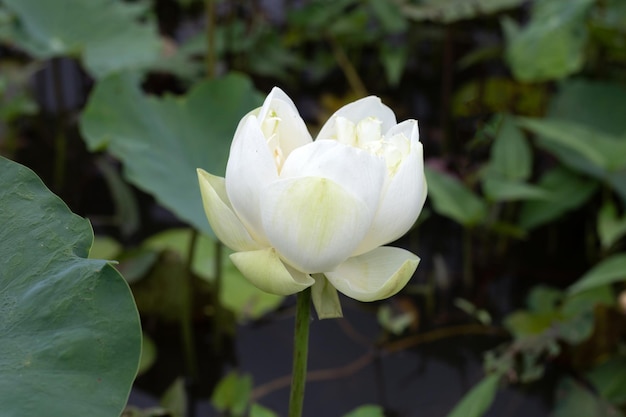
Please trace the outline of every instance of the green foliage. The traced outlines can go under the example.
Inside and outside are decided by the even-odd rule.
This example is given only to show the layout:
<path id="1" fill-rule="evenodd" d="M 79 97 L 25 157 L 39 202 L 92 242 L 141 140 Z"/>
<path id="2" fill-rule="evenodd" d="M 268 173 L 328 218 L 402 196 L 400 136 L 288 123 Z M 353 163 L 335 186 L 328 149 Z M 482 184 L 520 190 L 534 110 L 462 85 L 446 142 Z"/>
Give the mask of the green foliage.
<path id="1" fill-rule="evenodd" d="M 626 234 L 626 215 L 618 219 L 617 209 L 614 203 L 610 201 L 606 201 L 598 212 L 597 227 L 598 235 L 603 249 L 609 249 L 617 241 Z"/>
<path id="2" fill-rule="evenodd" d="M 626 31 L 623 30 L 626 25 L 626 7 L 623 1 L 617 0 L 608 0 L 602 3 L 603 7 L 599 7 L 594 10 L 590 17 L 589 30 L 590 37 L 595 45 L 597 51 L 603 54 L 609 63 L 618 65 L 626 62 L 626 48 L 624 48 L 624 41 L 626 38 Z M 616 71 L 616 75 L 620 73 Z"/>
<path id="3" fill-rule="evenodd" d="M 556 340 L 563 339 L 575 345 L 587 339 L 593 330 L 593 309 L 596 304 L 609 303 L 613 300 L 607 300 L 606 291 L 599 291 L 582 294 L 578 297 L 568 297 L 560 290 L 543 286 L 536 286 L 531 290 L 527 300 L 528 309 L 514 312 L 506 318 L 505 325 L 517 339 L 521 339 L 541 335 L 546 335 Z"/>
<path id="4" fill-rule="evenodd" d="M 626 120 L 620 111 L 626 104 L 626 88 L 621 84 L 582 80 L 569 80 L 562 83 L 558 92 L 550 103 L 548 114 L 551 121 L 556 121 L 560 123 L 573 122 L 572 126 L 564 126 L 576 136 L 572 138 L 564 138 L 562 133 L 552 130 L 552 139 L 540 140 L 539 144 L 545 149 L 556 156 L 563 164 L 576 171 L 606 183 L 620 196 L 622 202 L 626 202 L 626 172 L 618 167 L 623 165 L 623 145 L 626 132 Z M 594 139 L 601 138 L 597 149 L 588 150 L 590 142 L 587 133 L 591 134 Z M 558 127 L 549 123 L 543 127 Z M 613 168 L 612 172 L 604 168 Z M 588 155 L 593 155 L 591 161 Z M 587 142 L 582 145 L 578 142 Z M 594 162 L 594 157 L 599 163 Z"/>
<path id="5" fill-rule="evenodd" d="M 383 2 L 375 0 L 369 0 L 368 5 L 373 11 L 373 13 L 379 20 L 386 33 L 395 33 L 402 32 L 408 29 L 409 24 L 400 7 L 397 3 L 391 2 Z"/>
<path id="6" fill-rule="evenodd" d="M 122 245 L 116 240 L 110 236 L 96 235 L 94 238 L 94 240 L 89 252 L 89 258 L 94 259 L 99 259 L 112 260 L 116 259 L 116 256 L 119 255 L 122 249 Z"/>
<path id="7" fill-rule="evenodd" d="M 395 314 L 391 307 L 388 305 L 383 305 L 378 309 L 377 316 L 378 322 L 385 330 L 395 335 L 399 335 L 406 331 L 415 321 L 416 319 L 415 315 L 411 312 L 406 312 Z"/>
<path id="8" fill-rule="evenodd" d="M 229 251 L 223 247 L 222 252 L 221 267 L 222 277 L 219 298 L 222 305 L 232 311 L 239 320 L 257 319 L 280 305 L 284 297 L 278 296 L 264 292 L 256 288 L 245 279 L 228 258 Z M 180 259 L 183 264 L 187 264 L 193 231 L 189 229 L 171 229 L 148 238 L 144 243 L 144 248 L 163 252 L 166 251 Z M 216 242 L 202 234 L 197 237 L 192 256 L 191 269 L 202 280 L 209 283 L 214 282 L 216 270 Z M 158 285 L 162 290 L 158 292 L 166 299 L 159 301 L 155 301 L 155 306 L 163 308 L 163 303 L 172 298 L 172 294 L 176 293 L 178 284 L 182 279 L 181 272 L 176 275 L 167 275 L 163 277 L 174 286 L 168 290 Z"/>
<path id="9" fill-rule="evenodd" d="M 495 397 L 501 377 L 499 374 L 490 374 L 485 377 L 468 392 L 459 403 L 455 406 L 451 412 L 447 414 L 447 417 L 480 417 L 488 410 Z"/>
<path id="10" fill-rule="evenodd" d="M 14 43 L 34 56 L 43 59 L 63 55 L 80 56 L 85 66 L 94 76 L 99 77 L 124 69 L 143 68 L 159 58 L 160 42 L 155 21 L 145 16 L 148 3 L 144 1 L 133 3 L 121 2 L 113 0 L 44 0 L 5 0 L 4 3 L 15 19 L 6 25 L 0 33 L 0 38 L 6 42 Z"/>
<path id="11" fill-rule="evenodd" d="M 157 357 L 157 348 L 155 344 L 151 338 L 145 333 L 143 333 L 142 338 L 142 347 L 140 361 L 138 371 L 138 376 L 150 369 L 155 362 Z"/>
<path id="12" fill-rule="evenodd" d="M 494 125 L 497 132 L 491 150 L 490 159 L 482 172 L 483 190 L 486 196 L 492 201 L 506 201 L 540 199 L 548 199 L 550 195 L 545 190 L 525 182 L 531 175 L 533 161 L 532 150 L 523 133 L 515 124 L 509 116 L 495 117 Z"/>
<path id="13" fill-rule="evenodd" d="M 529 383 L 542 377 L 545 369 L 545 361 L 561 354 L 563 342 L 574 347 L 589 340 L 594 330 L 596 307 L 614 305 L 614 295 L 609 287 L 604 286 L 572 295 L 557 289 L 544 286 L 538 286 L 533 288 L 527 299 L 528 309 L 519 310 L 508 316 L 505 324 L 516 338 L 512 343 L 503 345 L 487 353 L 485 360 L 487 369 L 493 372 L 509 376 L 510 380 Z"/>
<path id="14" fill-rule="evenodd" d="M 39 109 L 38 103 L 36 102 L 27 89 L 28 81 L 34 68 L 29 68 L 26 70 L 19 66 L 11 63 L 4 63 L 0 65 L 0 120 L 5 123 L 13 121 L 22 115 L 32 115 L 37 113 Z"/>
<path id="15" fill-rule="evenodd" d="M 274 412 L 273 411 L 258 404 L 255 403 L 250 406 L 250 412 L 249 417 L 278 417 L 278 415 Z"/>
<path id="16" fill-rule="evenodd" d="M 124 181 L 118 170 L 114 167 L 113 162 L 105 158 L 100 158 L 95 162 L 108 186 L 115 208 L 115 213 L 112 220 L 114 224 L 118 227 L 123 237 L 131 236 L 139 230 L 141 221 L 137 199 L 128 183 Z"/>
<path id="17" fill-rule="evenodd" d="M 621 417 L 623 414 L 604 400 L 598 397 L 587 388 L 580 383 L 570 378 L 565 378 L 560 381 L 557 393 L 555 408 L 552 416 L 557 417 L 585 417 L 589 416 L 606 417 Z"/>
<path id="18" fill-rule="evenodd" d="M 452 111 L 454 115 L 461 117 L 480 115 L 487 111 L 495 113 L 514 112 L 521 115 L 540 116 L 543 107 L 548 98 L 547 91 L 543 85 L 522 83 L 508 78 L 498 77 L 491 77 L 486 79 L 472 80 L 465 84 L 456 91 L 452 105 Z M 477 56 L 466 56 L 464 60 L 465 66 L 470 58 L 477 60 Z M 496 56 L 497 52 L 488 51 Z"/>
<path id="19" fill-rule="evenodd" d="M 532 151 L 522 131 L 518 128 L 510 117 L 503 116 L 498 127 L 498 132 L 491 149 L 491 154 L 489 166 L 493 173 L 507 180 L 516 181 L 524 181 L 528 180 L 531 174 L 533 159 Z"/>
<path id="20" fill-rule="evenodd" d="M 615 137 L 576 122 L 545 119 L 519 119 L 518 124 L 538 135 L 539 143 L 547 142 L 547 148 L 564 159 L 568 157 L 559 155 L 559 151 L 564 150 L 567 155 L 574 153 L 603 172 L 610 173 L 626 169 L 626 142 L 622 141 L 620 137 Z"/>
<path id="21" fill-rule="evenodd" d="M 359 407 L 356 409 L 345 415 L 342 417 L 384 417 L 384 412 L 382 408 L 378 406 L 370 405 L 365 405 Z"/>
<path id="22" fill-rule="evenodd" d="M 531 19 L 527 26 L 520 28 L 510 19 L 503 19 L 503 27 L 507 42 L 506 58 L 516 78 L 523 81 L 543 81 L 562 78 L 577 72 L 583 67 L 585 60 L 584 50 L 587 37 L 587 32 L 584 26 L 585 15 L 593 4 L 593 0 L 573 0 L 564 2 L 560 0 L 538 0 L 533 3 Z"/>
<path id="23" fill-rule="evenodd" d="M 626 366 L 626 357 L 623 355 L 618 355 L 607 360 L 601 363 L 592 369 L 587 373 L 587 377 L 600 397 L 613 404 L 626 404 L 626 374 L 624 370 Z"/>
<path id="24" fill-rule="evenodd" d="M 608 342 L 624 339 L 615 299 L 625 280 L 626 190 L 626 29 L 626 3 L 622 0 L 407 0 L 397 1 L 357 0 L 284 2 L 284 13 L 263 13 L 263 2 L 220 2 L 212 18 L 201 0 L 160 2 L 107 0 L 5 0 L 0 6 L 0 37 L 6 53 L 0 60 L 0 153 L 33 163 L 38 172 L 54 171 L 56 188 L 82 209 L 102 182 L 106 190 L 93 219 L 100 235 L 92 243 L 88 225 L 63 209 L 46 211 L 24 203 L 24 217 L 33 216 L 27 225 L 3 220 L 0 238 L 23 226 L 23 237 L 0 240 L 8 272 L 21 256 L 38 275 L 18 297 L 13 286 L 0 296 L 0 309 L 10 311 L 4 321 L 11 324 L 22 311 L 2 297 L 24 298 L 56 278 L 61 284 L 35 308 L 26 304 L 29 317 L 41 317 L 53 307 L 66 310 L 45 319 L 48 333 L 28 341 L 35 360 L 47 344 L 61 353 L 44 362 L 51 368 L 84 360 L 76 374 L 61 373 L 52 391 L 41 391 L 33 383 L 48 383 L 43 363 L 15 356 L 20 326 L 8 326 L 0 350 L 5 361 L 3 405 L 56 403 L 42 414 L 119 415 L 137 360 L 138 321 L 125 284 L 103 259 L 116 259 L 145 317 L 181 326 L 192 309 L 193 325 L 210 320 L 217 335 L 234 334 L 234 324 L 258 319 L 281 304 L 283 299 L 260 292 L 241 276 L 228 257 L 229 251 L 216 244 L 200 203 L 195 168 L 222 174 L 236 123 L 261 100 L 253 84 L 266 91 L 274 83 L 305 105 L 307 122 L 318 123 L 339 106 L 369 92 L 381 96 L 407 118 L 419 116 L 426 157 L 450 171 L 427 168 L 429 212 L 449 218 L 464 227 L 463 269 L 466 292 L 454 301 L 470 321 L 509 332 L 513 339 L 485 354 L 486 375 L 451 412 L 450 416 L 481 416 L 487 411 L 500 384 L 530 384 L 543 376 L 547 363 L 556 359 L 579 379 L 563 379 L 556 390 L 553 416 L 620 416 L 617 407 L 625 404 L 623 347 Z M 558 272 L 558 285 L 572 284 L 565 291 L 539 284 L 529 292 L 526 305 L 505 317 L 491 316 L 490 300 L 477 299 L 472 272 L 487 286 L 491 276 L 510 273 L 509 264 L 524 264 L 524 279 L 537 279 L 535 258 L 516 259 L 529 248 L 550 246 L 555 258 L 577 256 L 576 262 L 548 268 L 548 275 Z M 225 414 L 256 417 L 277 417 L 277 413 L 252 402 L 252 376 L 228 374 L 213 395 L 214 405 Z M 417 315 L 410 309 L 395 311 L 386 305 L 377 310 L 379 323 L 395 337 L 416 337 Z M 167 389 L 160 406 L 144 410 L 128 407 L 128 416 L 185 415 L 185 387 L 179 378 Z M 72 58 L 93 80 L 77 82 L 87 95 L 87 107 L 65 101 L 63 95 L 75 89 L 56 63 L 49 68 L 45 60 L 55 57 Z M 438 311 L 439 292 L 456 291 L 455 273 L 446 273 L 446 242 L 437 248 L 436 285 L 428 284 L 428 311 Z M 146 218 L 145 196 L 132 188 L 141 188 L 193 229 L 173 229 L 153 234 L 165 225 Z M 1 162 L 0 193 L 28 194 L 36 180 L 12 181 Z M 66 322 L 72 323 L 99 348 L 89 353 L 82 341 L 66 348 Z M 145 334 L 140 371 L 150 368 L 159 350 Z M 69 315 L 69 301 L 96 303 L 102 309 Z M 383 416 L 381 407 L 363 406 L 350 413 L 349 417 Z M 571 254 L 567 239 L 573 235 L 585 239 L 584 253 Z M 66 410 L 105 398 L 115 398 L 115 406 Z M 61 210 L 67 218 L 63 225 L 47 221 L 35 227 L 36 214 L 54 218 Z M 42 248 L 24 237 L 52 229 Z M 64 184 L 55 178 L 68 167 L 81 173 Z M 13 372 L 31 361 L 40 378 Z M 94 158 L 73 142 L 79 134 L 91 152 L 109 152 Z M 98 349 L 112 351 L 114 346 L 124 351 L 113 361 Z M 117 386 L 92 385 L 94 374 Z M 572 272 L 584 265 L 589 270 L 577 282 Z M 412 233 L 437 216 L 421 216 Z M 35 157 L 52 147 L 55 160 Z M 35 257 L 54 243 L 54 255 Z M 93 293 L 106 300 L 99 304 L 84 295 Z M 220 74 L 221 79 L 203 80 L 206 74 Z M 34 245 L 32 255 L 19 244 Z M 418 319 L 427 323 L 433 318 L 426 313 Z M 81 359 L 98 354 L 102 361 Z M 0 218 L 6 214 L 3 196 Z"/>
<path id="25" fill-rule="evenodd" d="M 503 179 L 497 177 L 493 178 L 487 175 L 484 176 L 483 188 L 486 195 L 491 201 L 505 201 L 528 200 L 548 200 L 551 196 L 545 190 L 533 185 L 515 181 Z"/>
<path id="26" fill-rule="evenodd" d="M 162 407 L 167 410 L 171 417 L 185 417 L 187 414 L 187 394 L 185 388 L 185 382 L 183 378 L 177 378 L 168 388 L 163 395 L 160 402 Z"/>
<path id="27" fill-rule="evenodd" d="M 431 20 L 446 23 L 451 23 L 460 20 L 475 18 L 518 6 L 523 3 L 523 0 L 440 0 L 424 0 L 417 4 L 404 4 L 403 9 L 404 13 L 409 17 L 418 21 L 427 20 Z"/>
<path id="28" fill-rule="evenodd" d="M 185 388 L 184 380 L 181 378 L 177 378 L 165 391 L 160 401 L 160 406 L 149 407 L 143 410 L 133 406 L 129 406 L 124 410 L 123 417 L 160 417 L 164 416 L 173 417 L 183 417 L 187 415 L 187 395 Z"/>
<path id="29" fill-rule="evenodd" d="M 596 287 L 626 280 L 626 254 L 620 253 L 609 257 L 596 265 L 577 281 L 569 287 L 568 292 L 571 294 L 576 294 Z"/>
<path id="30" fill-rule="evenodd" d="M 548 111 L 548 117 L 555 119 L 573 121 L 613 136 L 622 136 L 626 131 L 626 121 L 621 110 L 626 103 L 626 87 L 622 84 L 613 82 L 576 78 L 560 81 L 558 90 L 552 99 Z"/>
<path id="31" fill-rule="evenodd" d="M 236 417 L 243 416 L 247 409 L 252 387 L 252 377 L 249 375 L 241 375 L 236 372 L 231 372 L 221 380 L 215 389 L 211 398 L 211 403 L 217 410 L 222 412 L 227 411 L 229 415 Z M 259 413 L 258 409 L 256 412 Z"/>
<path id="32" fill-rule="evenodd" d="M 0 273 L 2 319 L 0 327 L 0 397 L 4 416 L 40 415 L 65 415 L 118 416 L 126 402 L 138 366 L 141 342 L 139 319 L 128 286 L 117 272 L 107 261 L 86 259 L 94 238 L 89 222 L 72 213 L 63 202 L 49 191 L 32 171 L 18 164 L 0 157 L 0 225 L 0 251 L 4 264 Z"/>
<path id="33" fill-rule="evenodd" d="M 548 193 L 549 198 L 545 200 L 537 200 L 525 202 L 521 209 L 519 220 L 519 225 L 524 229 L 530 230 L 539 226 L 556 220 L 565 213 L 582 205 L 588 200 L 597 188 L 597 183 L 593 181 L 580 176 L 569 170 L 562 167 L 556 167 L 546 172 L 539 180 L 537 185 Z"/>
<path id="34" fill-rule="evenodd" d="M 440 214 L 449 217 L 467 227 L 474 226 L 483 221 L 486 215 L 486 203 L 481 199 L 457 179 L 429 168 L 425 168 L 425 172 L 429 188 L 429 198 L 431 199 L 434 209 Z"/>
<path id="35" fill-rule="evenodd" d="M 81 118 L 81 130 L 90 149 L 94 151 L 106 149 L 123 162 L 125 177 L 139 187 L 153 194 L 166 207 L 199 230 L 212 235 L 202 205 L 199 189 L 189 185 L 197 183 L 196 168 L 203 168 L 214 174 L 223 175 L 230 145 L 239 119 L 261 102 L 260 97 L 246 77 L 232 74 L 224 78 L 200 83 L 184 97 L 171 97 L 156 98 L 144 95 L 139 88 L 137 78 L 125 73 L 110 76 L 98 83 Z"/>

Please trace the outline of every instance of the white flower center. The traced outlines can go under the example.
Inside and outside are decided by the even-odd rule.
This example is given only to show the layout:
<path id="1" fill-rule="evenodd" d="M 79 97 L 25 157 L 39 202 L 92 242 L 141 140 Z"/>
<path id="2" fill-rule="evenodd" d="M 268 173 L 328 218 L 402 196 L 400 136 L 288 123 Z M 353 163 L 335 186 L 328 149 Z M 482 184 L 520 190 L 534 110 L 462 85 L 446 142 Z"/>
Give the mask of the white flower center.
<path id="1" fill-rule="evenodd" d="M 410 141 L 402 132 L 391 137 L 387 138 L 381 134 L 381 129 L 382 121 L 374 117 L 369 117 L 361 120 L 356 125 L 351 121 L 343 117 L 337 117 L 336 122 L 336 139 L 341 143 L 364 150 L 384 160 L 390 176 L 394 176 L 403 160 L 410 153 Z"/>

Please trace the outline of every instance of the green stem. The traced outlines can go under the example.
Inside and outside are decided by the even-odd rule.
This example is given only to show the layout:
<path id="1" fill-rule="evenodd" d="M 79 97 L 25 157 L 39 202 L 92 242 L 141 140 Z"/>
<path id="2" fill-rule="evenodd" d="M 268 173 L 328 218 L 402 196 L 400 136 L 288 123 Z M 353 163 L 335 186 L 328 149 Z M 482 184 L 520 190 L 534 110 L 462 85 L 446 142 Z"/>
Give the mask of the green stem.
<path id="1" fill-rule="evenodd" d="M 297 294 L 297 301 L 295 323 L 294 348 L 293 358 L 292 379 L 289 407 L 289 417 L 301 417 L 303 408 L 304 394 L 306 380 L 307 368 L 310 315 L 310 310 L 311 290 L 308 288 Z"/>

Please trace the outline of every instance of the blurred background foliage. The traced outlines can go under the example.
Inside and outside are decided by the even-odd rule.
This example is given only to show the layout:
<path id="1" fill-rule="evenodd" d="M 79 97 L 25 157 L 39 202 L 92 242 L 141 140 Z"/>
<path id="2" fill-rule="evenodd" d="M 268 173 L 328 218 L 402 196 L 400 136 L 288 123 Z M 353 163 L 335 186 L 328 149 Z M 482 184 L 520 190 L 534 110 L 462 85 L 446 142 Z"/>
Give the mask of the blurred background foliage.
<path id="1" fill-rule="evenodd" d="M 227 372 L 238 325 L 272 320 L 291 309 L 292 302 L 256 291 L 239 275 L 205 221 L 195 176 L 197 166 L 222 176 L 236 122 L 276 84 L 293 98 L 313 132 L 341 105 L 369 94 L 379 95 L 401 119 L 418 118 L 427 162 L 429 201 L 416 227 L 399 243 L 421 255 L 422 263 L 412 281 L 397 298 L 363 307 L 374 311 L 380 327 L 375 352 L 410 350 L 428 340 L 449 339 L 460 345 L 489 334 L 489 346 L 484 353 L 484 377 L 442 415 L 472 417 L 487 414 L 498 392 L 509 388 L 527 390 L 543 379 L 546 408 L 552 416 L 620 416 L 626 414 L 626 349 L 624 343 L 626 300 L 626 25 L 626 2 L 620 0 L 89 0 L 4 0 L 0 1 L 0 154 L 32 168 L 75 212 L 90 219 L 97 234 L 91 257 L 119 260 L 118 269 L 130 283 L 142 317 L 145 338 L 142 371 L 149 374 L 173 337 L 182 340 L 182 359 L 170 376 L 154 382 L 162 405 L 147 410 L 129 406 L 128 416 L 188 415 L 194 396 L 210 398 L 214 409 L 225 415 L 273 416 L 274 412 L 256 403 L 251 375 Z M 384 404 L 357 408 L 349 416 L 418 415 Z"/>

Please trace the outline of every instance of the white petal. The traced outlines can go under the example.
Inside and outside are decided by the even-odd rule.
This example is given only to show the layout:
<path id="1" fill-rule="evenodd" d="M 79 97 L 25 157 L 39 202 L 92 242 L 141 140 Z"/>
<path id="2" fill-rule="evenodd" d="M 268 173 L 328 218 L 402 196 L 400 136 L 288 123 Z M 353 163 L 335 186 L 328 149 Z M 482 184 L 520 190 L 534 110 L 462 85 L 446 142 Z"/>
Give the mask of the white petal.
<path id="1" fill-rule="evenodd" d="M 301 291 L 314 284 L 313 278 L 306 274 L 289 267 L 282 262 L 273 247 L 260 250 L 244 252 L 237 252 L 229 255 L 234 264 L 244 276 L 254 285 L 258 288 L 266 292 L 278 295 L 290 295 Z"/>
<path id="2" fill-rule="evenodd" d="M 271 246 L 277 249 L 283 259 L 298 270 L 309 273 L 316 273 L 332 270 L 350 256 L 367 232 L 371 219 L 370 210 L 364 202 L 333 181 L 323 178 L 305 177 L 280 180 L 267 187 L 262 197 L 261 205 L 263 225 Z"/>
<path id="3" fill-rule="evenodd" d="M 312 142 L 312 138 L 294 103 L 281 89 L 274 87 L 266 99 L 264 104 L 260 111 L 258 116 L 259 120 L 262 125 L 270 121 L 269 119 L 275 119 L 275 132 L 278 137 L 279 144 L 285 158 L 295 149 L 308 143 Z M 266 133 L 266 139 L 270 139 Z"/>
<path id="4" fill-rule="evenodd" d="M 212 175 L 201 169 L 197 170 L 204 209 L 209 222 L 216 236 L 228 247 L 236 251 L 253 250 L 261 247 L 250 235 L 243 224 L 238 218 L 232 209 L 225 190 L 224 178 Z"/>
<path id="5" fill-rule="evenodd" d="M 291 99 L 283 90 L 278 87 L 273 87 L 268 95 L 259 111 L 258 115 L 259 119 L 265 119 L 273 106 L 273 102 L 277 100 L 281 101 L 290 108 L 293 113 L 298 114 L 297 108 Z"/>
<path id="6" fill-rule="evenodd" d="M 411 143 L 411 149 L 409 154 L 402 162 L 393 176 L 388 178 L 388 182 L 382 192 L 379 206 L 367 235 L 356 250 L 354 255 L 363 254 L 377 247 L 394 241 L 406 233 L 414 224 L 423 208 L 427 193 L 427 187 L 424 172 L 422 143 L 414 139 Z"/>
<path id="7" fill-rule="evenodd" d="M 226 190 L 233 208 L 254 239 L 262 243 L 266 241 L 261 224 L 259 203 L 262 190 L 265 186 L 278 178 L 277 169 L 259 125 L 256 116 L 250 115 L 246 120 L 233 140 L 227 165 L 225 178 Z"/>
<path id="8" fill-rule="evenodd" d="M 412 119 L 408 119 L 392 127 L 388 130 L 383 132 L 385 137 L 388 138 L 399 134 L 403 134 L 405 136 L 410 139 L 411 143 L 419 142 L 419 133 L 418 124 L 416 120 Z"/>
<path id="9" fill-rule="evenodd" d="M 382 123 L 379 119 L 372 117 L 367 117 L 358 122 L 356 126 L 356 135 L 358 139 L 359 147 L 363 147 L 367 144 L 373 142 L 379 141 L 381 138 L 381 127 Z"/>
<path id="10" fill-rule="evenodd" d="M 369 96 L 346 105 L 341 108 L 331 116 L 322 128 L 319 133 L 316 140 L 323 139 L 337 139 L 337 134 L 336 117 L 344 117 L 351 121 L 356 125 L 359 121 L 370 117 L 379 119 L 382 123 L 381 129 L 383 133 L 396 125 L 396 119 L 392 110 L 381 102 L 380 98 L 373 96 Z"/>
<path id="11" fill-rule="evenodd" d="M 314 306 L 319 319 L 326 319 L 343 317 L 342 309 L 337 291 L 330 283 L 323 274 L 314 274 L 315 283 L 311 289 L 311 293 Z"/>
<path id="12" fill-rule="evenodd" d="M 335 270 L 325 274 L 330 282 L 342 293 L 354 299 L 361 301 L 373 301 L 387 298 L 395 294 L 403 288 L 412 276 L 419 263 L 419 258 L 410 252 L 400 248 L 388 247 L 379 247 L 365 254 L 348 259 Z"/>
<path id="13" fill-rule="evenodd" d="M 365 151 L 330 140 L 321 140 L 299 148 L 292 153 L 286 161 L 281 172 L 281 178 L 312 176 L 330 179 L 363 200 L 370 209 L 370 215 L 373 216 L 379 203 L 380 194 L 385 180 L 386 168 L 384 162 L 379 158 Z"/>

